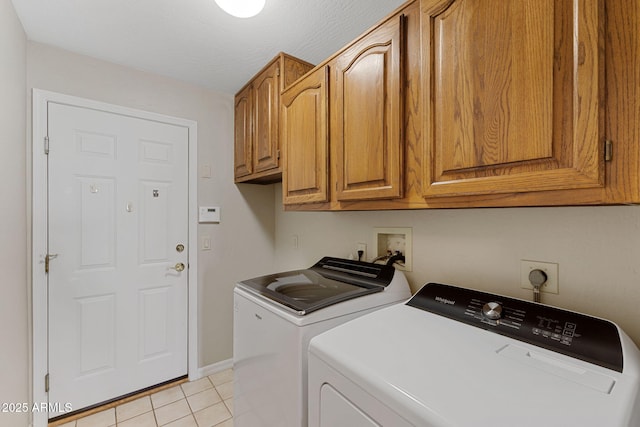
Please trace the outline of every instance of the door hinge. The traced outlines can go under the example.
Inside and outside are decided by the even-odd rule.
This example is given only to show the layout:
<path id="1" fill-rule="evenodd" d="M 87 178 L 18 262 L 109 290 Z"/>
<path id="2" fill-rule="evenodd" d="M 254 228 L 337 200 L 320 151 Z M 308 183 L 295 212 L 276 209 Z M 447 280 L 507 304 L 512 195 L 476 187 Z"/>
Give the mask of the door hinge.
<path id="1" fill-rule="evenodd" d="M 280 74 L 280 67 L 278 67 L 280 66 L 276 67 L 276 76 L 278 76 L 279 78 Z"/>
<path id="2" fill-rule="evenodd" d="M 45 376 L 44 380 L 45 384 L 45 392 L 49 392 L 49 374 L 48 372 Z"/>
<path id="3" fill-rule="evenodd" d="M 47 155 L 49 154 L 49 138 L 50 137 L 46 136 L 44 138 L 44 154 Z"/>
<path id="4" fill-rule="evenodd" d="M 610 140 L 605 140 L 605 153 L 604 157 L 605 161 L 611 161 L 612 159 L 612 141 Z"/>
<path id="5" fill-rule="evenodd" d="M 58 254 L 47 254 L 45 257 L 45 273 L 49 273 L 49 270 L 50 260 L 57 258 Z"/>
<path id="6" fill-rule="evenodd" d="M 276 157 L 278 161 L 279 160 L 281 156 L 281 154 L 280 149 L 277 149 L 276 153 Z"/>

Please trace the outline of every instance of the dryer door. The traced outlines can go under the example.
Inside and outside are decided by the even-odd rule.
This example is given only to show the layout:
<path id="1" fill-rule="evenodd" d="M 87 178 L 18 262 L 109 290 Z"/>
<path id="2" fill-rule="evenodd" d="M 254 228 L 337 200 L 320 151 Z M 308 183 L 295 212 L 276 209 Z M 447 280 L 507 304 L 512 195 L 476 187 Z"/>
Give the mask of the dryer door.
<path id="1" fill-rule="evenodd" d="M 311 351 L 308 359 L 309 387 L 308 423 L 309 427 L 414 427 L 406 419 L 339 372 L 335 368 L 319 358 Z M 421 424 L 421 427 L 436 427 L 431 424 Z"/>
<path id="2" fill-rule="evenodd" d="M 324 384 L 321 389 L 320 427 L 336 427 L 340 426 L 359 427 L 380 427 L 381 425 L 377 423 L 329 384 Z"/>

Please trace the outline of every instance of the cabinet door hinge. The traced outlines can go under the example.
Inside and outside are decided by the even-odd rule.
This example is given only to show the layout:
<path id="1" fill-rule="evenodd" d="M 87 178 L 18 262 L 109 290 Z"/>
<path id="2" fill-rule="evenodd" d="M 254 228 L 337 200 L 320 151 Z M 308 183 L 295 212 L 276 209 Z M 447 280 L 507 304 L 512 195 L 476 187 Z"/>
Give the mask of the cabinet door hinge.
<path id="1" fill-rule="evenodd" d="M 611 161 L 612 159 L 612 141 L 610 140 L 605 140 L 605 153 L 604 157 L 605 161 Z"/>
<path id="2" fill-rule="evenodd" d="M 46 136 L 44 138 L 44 154 L 47 155 L 49 154 L 49 138 L 50 137 Z"/>
<path id="3" fill-rule="evenodd" d="M 276 69 L 276 76 L 278 76 L 279 78 L 280 74 L 280 66 L 277 66 Z"/>
<path id="4" fill-rule="evenodd" d="M 281 156 L 281 154 L 280 149 L 277 149 L 276 154 L 276 158 L 279 160 Z"/>
<path id="5" fill-rule="evenodd" d="M 45 392 L 49 392 L 49 374 L 48 372 L 45 376 L 44 380 L 45 384 Z"/>

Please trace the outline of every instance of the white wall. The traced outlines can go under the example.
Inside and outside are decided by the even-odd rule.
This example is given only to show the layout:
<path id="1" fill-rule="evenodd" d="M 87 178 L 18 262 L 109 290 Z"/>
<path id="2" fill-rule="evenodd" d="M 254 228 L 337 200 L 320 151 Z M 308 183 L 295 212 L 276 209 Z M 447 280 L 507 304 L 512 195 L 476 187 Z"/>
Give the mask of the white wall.
<path id="1" fill-rule="evenodd" d="M 27 239 L 25 134 L 26 120 L 26 37 L 10 0 L 0 0 L 0 148 L 2 152 L 0 156 L 0 204 L 2 208 L 0 227 L 0 257 L 3 267 L 0 282 L 0 337 L 2 350 L 0 354 L 0 402 L 29 402 L 29 372 L 28 367 L 29 353 L 28 334 Z M 27 424 L 27 414 L 12 414 L 0 413 L 0 426 L 18 426 Z"/>
<path id="2" fill-rule="evenodd" d="M 413 292 L 429 281 L 455 284 L 526 299 L 531 299 L 531 292 L 520 290 L 520 259 L 559 263 L 559 295 L 543 294 L 542 302 L 614 320 L 640 345 L 640 324 L 637 313 L 640 306 L 640 206 L 601 207 L 524 208 L 359 212 L 285 212 L 280 208 L 276 208 L 276 265 L 283 270 L 310 265 L 324 255 L 345 256 L 356 251 L 356 242 L 364 242 L 373 247 L 373 227 L 413 227 L 413 272 L 408 274 Z M 298 249 L 293 249 L 293 235 L 298 235 Z M 276 190 L 276 203 L 280 203 L 281 187 Z"/>
<path id="3" fill-rule="evenodd" d="M 212 251 L 200 251 L 198 256 L 199 276 L 199 295 L 200 367 L 232 358 L 232 290 L 236 281 L 245 277 L 270 272 L 273 264 L 274 218 L 274 193 L 272 187 L 241 186 L 233 185 L 233 96 L 215 92 L 167 78 L 86 57 L 41 44 L 29 42 L 27 46 L 27 89 L 37 88 L 197 121 L 198 125 L 198 161 L 200 169 L 206 164 L 211 165 L 212 178 L 199 178 L 199 205 L 221 206 L 222 219 L 220 224 L 198 225 L 200 241 L 205 234 L 211 237 Z"/>

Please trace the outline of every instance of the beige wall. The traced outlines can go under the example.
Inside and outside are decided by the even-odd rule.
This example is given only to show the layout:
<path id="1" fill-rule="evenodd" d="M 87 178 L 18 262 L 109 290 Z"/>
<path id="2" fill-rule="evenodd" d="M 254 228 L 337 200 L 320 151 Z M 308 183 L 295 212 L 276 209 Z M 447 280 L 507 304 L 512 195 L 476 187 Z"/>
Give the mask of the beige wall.
<path id="1" fill-rule="evenodd" d="M 10 0 L 0 0 L 0 148 L 2 153 L 0 157 L 0 194 L 2 210 L 0 225 L 0 258 L 4 267 L 0 281 L 0 335 L 2 351 L 0 351 L 0 402 L 29 402 L 29 372 L 28 367 L 29 353 L 28 330 L 27 240 L 26 185 L 26 150 L 25 146 L 26 108 L 26 37 Z M 0 413 L 0 426 L 18 426 L 27 424 L 27 414 L 12 414 Z"/>
<path id="2" fill-rule="evenodd" d="M 542 302 L 613 320 L 623 328 L 636 343 L 640 345 L 640 324 L 637 313 L 640 306 L 640 206 L 602 207 L 525 208 L 364 212 L 284 212 L 277 207 L 276 220 L 276 248 L 278 268 L 287 269 L 311 264 L 324 255 L 345 256 L 355 252 L 357 242 L 366 242 L 371 249 L 374 227 L 413 227 L 413 272 L 408 274 L 414 292 L 429 281 L 455 284 L 526 299 L 531 299 L 531 293 L 520 289 L 520 259 L 554 262 L 559 264 L 559 295 L 543 294 Z M 293 249 L 293 235 L 298 235 L 298 249 Z M 280 203 L 281 188 L 277 188 L 276 203 Z"/>
<path id="3" fill-rule="evenodd" d="M 200 240 L 205 234 L 211 237 L 212 251 L 200 251 L 198 256 L 199 272 L 199 295 L 200 367 L 232 358 L 232 290 L 236 281 L 247 276 L 262 274 L 271 271 L 273 262 L 274 218 L 273 189 L 269 187 L 237 186 L 233 183 L 233 97 L 167 78 L 82 56 L 41 44 L 29 42 L 27 48 L 27 89 L 37 88 L 197 121 L 198 125 L 198 157 L 199 169 L 205 164 L 211 165 L 212 178 L 199 178 L 198 204 L 220 206 L 222 219 L 220 224 L 198 225 Z"/>
<path id="4" fill-rule="evenodd" d="M 2 208 L 0 254 L 8 267 L 4 270 L 0 303 L 0 326 L 3 342 L 0 354 L 0 402 L 28 401 L 28 246 L 28 161 L 30 89 L 38 88 L 198 121 L 199 165 L 210 164 L 213 177 L 199 179 L 199 204 L 222 206 L 222 224 L 197 226 L 199 237 L 210 235 L 214 248 L 199 253 L 200 341 L 200 367 L 232 357 L 232 287 L 237 280 L 269 272 L 310 265 L 323 255 L 346 256 L 355 250 L 356 241 L 373 245 L 373 227 L 413 227 L 413 272 L 408 274 L 414 291 L 427 281 L 452 283 L 523 298 L 531 296 L 519 288 L 519 259 L 557 262 L 560 266 L 560 295 L 543 295 L 544 302 L 615 320 L 640 344 L 640 325 L 635 314 L 640 303 L 640 207 L 535 208 L 373 212 L 291 213 L 281 210 L 281 187 L 232 184 L 233 97 L 183 83 L 35 43 L 28 43 L 9 0 L 0 0 L 0 138 L 3 154 L 0 158 Z M 0 414 L 0 426 L 26 425 L 26 417 Z M 298 248 L 293 248 L 293 235 L 298 236 Z"/>
<path id="5" fill-rule="evenodd" d="M 67 52 L 41 44 L 28 42 L 10 0 L 0 0 L 0 135 L 3 154 L 0 158 L 0 184 L 3 210 L 0 225 L 0 254 L 8 267 L 3 273 L 0 303 L 0 326 L 3 342 L 0 356 L 0 402 L 28 402 L 30 397 L 29 386 L 29 330 L 28 290 L 30 210 L 30 130 L 31 88 L 37 88 L 198 121 L 198 167 L 208 164 L 211 168 L 211 177 L 198 179 L 198 197 L 200 205 L 216 205 L 222 207 L 222 223 L 198 225 L 198 237 L 209 236 L 213 244 L 211 251 L 199 251 L 199 367 L 232 358 L 232 288 L 237 279 L 271 272 L 273 268 L 274 218 L 274 191 L 272 186 L 236 186 L 232 181 L 233 149 L 233 97 L 169 79 Z M 27 415 L 0 414 L 0 426 L 27 425 Z"/>

